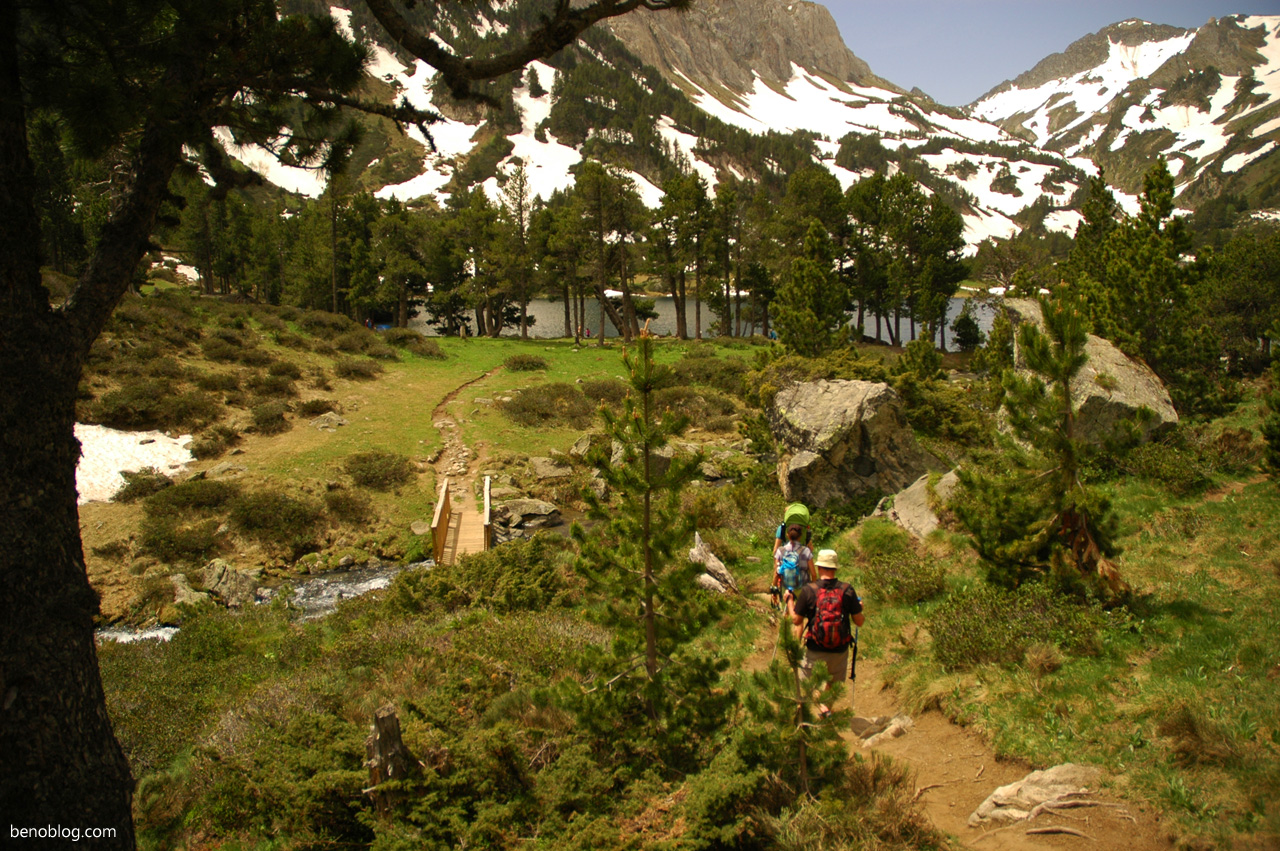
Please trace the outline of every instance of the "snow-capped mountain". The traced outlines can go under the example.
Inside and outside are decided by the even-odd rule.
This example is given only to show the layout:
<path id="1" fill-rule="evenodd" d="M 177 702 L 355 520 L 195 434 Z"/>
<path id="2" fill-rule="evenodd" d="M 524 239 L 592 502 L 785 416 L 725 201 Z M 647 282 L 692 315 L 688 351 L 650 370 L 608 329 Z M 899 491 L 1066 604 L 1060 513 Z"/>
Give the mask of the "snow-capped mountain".
<path id="1" fill-rule="evenodd" d="M 695 171 L 714 187 L 720 180 L 745 178 L 781 186 L 791 171 L 817 160 L 847 186 L 876 170 L 906 170 L 962 213 L 971 249 L 985 238 L 1010 236 L 1031 223 L 1071 233 L 1080 219 L 1072 199 L 1101 162 L 1129 209 L 1152 154 L 1166 151 L 1180 179 L 1198 181 L 1184 204 L 1210 191 L 1212 180 L 1269 167 L 1280 115 L 1280 18 L 1221 19 L 1195 31 L 1128 22 L 1089 36 L 964 110 L 945 107 L 879 77 L 845 46 L 828 11 L 815 3 L 768 0 L 720 0 L 677 13 L 632 13 L 589 32 L 582 42 L 489 90 L 505 107 L 491 112 L 452 103 L 433 89 L 433 69 L 382 46 L 376 24 L 338 5 L 328 11 L 347 32 L 373 46 L 369 74 L 387 96 L 439 109 L 447 118 L 432 127 L 430 142 L 415 129 L 406 138 L 384 128 L 356 157 L 357 183 L 381 197 L 442 199 L 465 186 L 482 186 L 493 199 L 517 164 L 525 167 L 532 194 L 544 197 L 574 184 L 574 167 L 586 157 L 605 161 L 632 179 L 647 206 L 659 205 L 663 180 L 681 171 Z M 481 50 L 522 26 L 513 4 L 482 2 L 470 4 L 419 4 L 437 38 L 462 52 Z M 262 151 L 233 150 L 276 184 L 312 196 L 324 189 L 313 173 L 274 165 Z M 1211 71 L 1204 57 L 1218 58 Z"/>
<path id="2" fill-rule="evenodd" d="M 1280 16 L 1233 16 L 1212 20 L 1198 29 L 1186 30 L 1129 19 L 1074 42 L 1064 53 L 1051 56 L 1015 80 L 1005 82 L 970 106 L 969 112 L 1043 148 L 1092 160 L 1104 168 L 1109 182 L 1132 191 L 1139 190 L 1142 174 L 1153 157 L 1164 154 L 1176 179 L 1182 205 L 1192 207 L 1225 191 L 1245 195 L 1254 207 L 1280 205 L 1280 163 L 1269 155 L 1280 140 Z"/>

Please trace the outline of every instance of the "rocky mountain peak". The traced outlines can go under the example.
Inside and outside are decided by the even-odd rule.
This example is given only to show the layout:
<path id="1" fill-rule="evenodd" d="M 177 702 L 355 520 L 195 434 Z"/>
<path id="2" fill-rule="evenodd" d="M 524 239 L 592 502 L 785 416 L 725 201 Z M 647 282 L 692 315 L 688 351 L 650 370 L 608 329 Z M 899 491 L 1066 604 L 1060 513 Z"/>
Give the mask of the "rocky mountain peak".
<path id="1" fill-rule="evenodd" d="M 1032 89 L 1054 80 L 1069 77 L 1100 66 L 1108 60 L 1112 43 L 1133 47 L 1152 42 L 1165 41 L 1187 35 L 1195 31 L 1167 25 L 1150 23 L 1140 19 L 1132 18 L 1108 26 L 1072 42 L 1064 52 L 1052 54 L 1013 80 L 1006 80 L 982 96 L 976 103 L 1013 88 Z"/>
<path id="2" fill-rule="evenodd" d="M 773 86 L 784 84 L 793 77 L 792 64 L 839 81 L 902 92 L 901 88 L 880 78 L 846 46 L 828 9 L 808 0 L 706 0 L 678 14 L 638 12 L 608 21 L 606 25 L 638 58 L 660 70 L 671 83 L 681 85 L 681 74 L 710 92 L 723 87 L 739 93 L 750 90 L 756 75 Z"/>

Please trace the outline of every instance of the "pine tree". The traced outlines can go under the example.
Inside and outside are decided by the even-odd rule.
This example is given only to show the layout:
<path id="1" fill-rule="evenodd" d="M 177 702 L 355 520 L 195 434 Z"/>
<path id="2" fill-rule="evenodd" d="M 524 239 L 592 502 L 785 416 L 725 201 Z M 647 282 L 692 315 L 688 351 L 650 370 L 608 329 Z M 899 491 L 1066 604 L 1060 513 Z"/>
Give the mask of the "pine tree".
<path id="1" fill-rule="evenodd" d="M 1010 587 L 1049 573 L 1070 584 L 1084 578 L 1097 582 L 1105 592 L 1116 596 L 1128 590 L 1110 558 L 1118 552 L 1113 542 L 1116 520 L 1108 500 L 1085 485 L 1080 472 L 1083 443 L 1076 435 L 1071 380 L 1088 360 L 1084 350 L 1088 329 L 1082 306 L 1071 292 L 1059 291 L 1054 300 L 1040 299 L 1045 331 L 1028 322 L 1019 329 L 1019 352 L 1030 374 L 1007 370 L 1004 376 L 1004 409 L 1016 443 L 1005 448 L 1003 463 L 992 463 L 992 469 L 1008 471 L 988 473 L 960 469 L 965 495 L 956 506 L 957 514 L 970 533 L 973 545 L 987 565 L 989 579 Z"/>
<path id="2" fill-rule="evenodd" d="M 698 570 L 684 554 L 690 542 L 690 521 L 680 502 L 681 489 L 695 477 L 700 456 L 683 457 L 662 451 L 689 426 L 686 416 L 658 410 L 656 394 L 676 381 L 672 369 L 653 363 L 653 339 L 645 333 L 624 356 L 631 390 L 620 415 L 602 407 L 605 432 L 620 451 L 620 458 L 606 445 L 592 459 L 615 499 L 607 506 L 588 490 L 584 495 L 596 525 L 589 534 L 577 526 L 573 533 L 582 550 L 576 566 L 602 601 L 594 615 L 614 632 L 613 646 L 589 655 L 590 686 L 583 694 L 570 696 L 569 702 L 585 727 L 612 741 L 614 747 L 639 757 L 650 756 L 671 767 L 686 766 L 722 719 L 732 697 L 717 686 L 725 663 L 699 657 L 689 645 L 715 615 L 714 602 L 693 584 Z M 618 730 L 626 730 L 625 741 L 619 741 Z"/>
<path id="3" fill-rule="evenodd" d="M 788 619 L 784 618 L 778 623 L 777 656 L 766 670 L 752 673 L 753 690 L 746 693 L 744 702 L 749 713 L 764 729 L 761 760 L 766 765 L 775 766 L 780 779 L 801 795 L 811 795 L 816 781 L 846 759 L 846 746 L 839 733 L 850 721 L 850 710 L 835 710 L 820 719 L 815 707 L 834 706 L 843 687 L 834 682 L 823 664 L 815 665 L 807 679 L 803 674 L 804 649 Z"/>
<path id="4" fill-rule="evenodd" d="M 830 240 L 821 223 L 815 219 L 810 223 L 804 242 L 804 253 L 792 263 L 790 276 L 779 289 L 773 306 L 774 323 L 781 341 L 795 352 L 808 356 L 819 356 L 844 341 L 845 309 L 847 298 L 843 285 L 833 269 L 834 261 Z"/>

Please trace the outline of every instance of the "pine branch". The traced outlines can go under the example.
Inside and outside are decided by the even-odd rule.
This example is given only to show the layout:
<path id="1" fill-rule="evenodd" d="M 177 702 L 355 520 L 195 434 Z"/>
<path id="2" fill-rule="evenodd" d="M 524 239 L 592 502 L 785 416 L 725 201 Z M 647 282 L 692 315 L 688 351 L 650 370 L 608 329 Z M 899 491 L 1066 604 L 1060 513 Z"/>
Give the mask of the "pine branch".
<path id="1" fill-rule="evenodd" d="M 554 15 L 542 17 L 541 24 L 529 34 L 525 42 L 506 52 L 484 59 L 460 57 L 428 35 L 416 31 L 394 7 L 391 0 L 366 0 L 366 6 L 397 42 L 439 72 L 454 98 L 476 100 L 497 105 L 493 99 L 473 92 L 472 83 L 489 80 L 523 68 L 531 61 L 548 58 L 577 39 L 586 29 L 601 20 L 626 14 L 638 9 L 659 10 L 684 8 L 691 0 L 596 0 L 588 5 L 573 9 L 570 0 L 556 0 Z"/>

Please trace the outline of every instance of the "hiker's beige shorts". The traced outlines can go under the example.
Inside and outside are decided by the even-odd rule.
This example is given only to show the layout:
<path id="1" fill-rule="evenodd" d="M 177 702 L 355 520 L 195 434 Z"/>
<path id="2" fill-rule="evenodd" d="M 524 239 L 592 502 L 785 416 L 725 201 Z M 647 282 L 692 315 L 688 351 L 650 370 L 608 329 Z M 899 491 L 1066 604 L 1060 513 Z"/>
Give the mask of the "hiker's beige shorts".
<path id="1" fill-rule="evenodd" d="M 825 664 L 834 682 L 843 682 L 847 680 L 849 671 L 848 658 L 848 649 L 837 652 L 829 652 L 814 650 L 806 646 L 803 667 L 806 678 L 815 665 L 819 663 Z"/>

